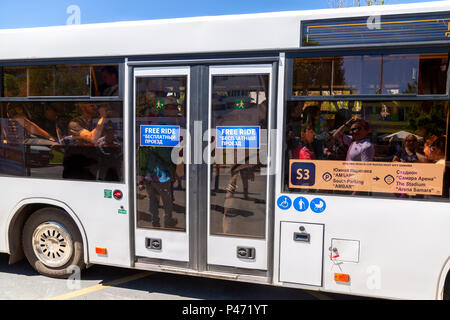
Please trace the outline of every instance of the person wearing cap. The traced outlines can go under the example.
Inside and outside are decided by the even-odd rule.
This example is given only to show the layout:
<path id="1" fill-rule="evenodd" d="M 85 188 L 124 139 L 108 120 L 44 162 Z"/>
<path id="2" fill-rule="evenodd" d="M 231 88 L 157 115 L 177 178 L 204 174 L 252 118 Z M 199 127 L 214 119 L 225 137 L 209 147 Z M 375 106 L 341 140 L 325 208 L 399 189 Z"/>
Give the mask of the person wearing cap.
<path id="1" fill-rule="evenodd" d="M 348 148 L 346 157 L 346 161 L 373 161 L 375 153 L 375 149 L 372 143 L 369 139 L 368 136 L 371 131 L 370 126 L 365 120 L 360 119 L 355 116 L 343 124 L 333 135 L 333 138 L 343 142 Z M 344 132 L 349 128 L 350 135 L 345 135 Z"/>

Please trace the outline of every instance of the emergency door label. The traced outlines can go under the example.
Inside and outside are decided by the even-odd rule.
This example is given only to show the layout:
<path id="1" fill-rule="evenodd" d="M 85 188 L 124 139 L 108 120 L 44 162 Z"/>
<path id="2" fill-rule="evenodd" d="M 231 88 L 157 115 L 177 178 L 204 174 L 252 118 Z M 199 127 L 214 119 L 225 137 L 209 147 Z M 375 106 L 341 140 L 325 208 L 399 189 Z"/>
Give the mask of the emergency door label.
<path id="1" fill-rule="evenodd" d="M 216 132 L 217 148 L 232 149 L 260 149 L 260 126 L 216 126 Z"/>
<path id="2" fill-rule="evenodd" d="M 374 192 L 419 195 L 442 195 L 443 183 L 443 178 L 445 167 L 445 161 L 434 163 L 366 162 L 329 161 L 305 160 L 290 160 L 289 185 L 290 188 L 302 188 L 326 190 L 351 191 Z"/>
<path id="3" fill-rule="evenodd" d="M 175 147 L 179 145 L 180 139 L 180 126 L 170 125 L 142 125 L 140 128 L 140 146 L 163 147 Z"/>

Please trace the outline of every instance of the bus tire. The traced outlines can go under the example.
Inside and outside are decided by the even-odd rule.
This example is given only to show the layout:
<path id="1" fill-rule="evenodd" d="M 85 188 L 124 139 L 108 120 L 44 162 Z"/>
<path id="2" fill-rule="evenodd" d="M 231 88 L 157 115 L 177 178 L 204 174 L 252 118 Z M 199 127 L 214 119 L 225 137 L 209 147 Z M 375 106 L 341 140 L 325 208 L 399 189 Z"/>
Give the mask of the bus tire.
<path id="1" fill-rule="evenodd" d="M 22 236 L 22 243 L 24 252 L 27 259 L 33 268 L 42 275 L 55 278 L 68 278 L 73 274 L 82 270 L 85 266 L 83 258 L 83 243 L 81 235 L 77 227 L 70 217 L 61 209 L 48 207 L 40 209 L 33 213 L 25 223 Z"/>

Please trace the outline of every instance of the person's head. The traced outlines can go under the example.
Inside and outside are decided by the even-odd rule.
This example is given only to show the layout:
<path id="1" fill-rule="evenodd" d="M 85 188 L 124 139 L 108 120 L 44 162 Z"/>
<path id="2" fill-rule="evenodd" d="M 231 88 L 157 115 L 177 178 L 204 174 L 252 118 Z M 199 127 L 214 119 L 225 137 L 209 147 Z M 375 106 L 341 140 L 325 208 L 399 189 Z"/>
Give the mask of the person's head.
<path id="1" fill-rule="evenodd" d="M 49 106 L 48 105 L 45 109 L 45 110 L 44 114 L 47 119 L 51 121 L 55 121 L 57 118 L 57 114 L 53 107 Z"/>
<path id="2" fill-rule="evenodd" d="M 367 137 L 371 131 L 370 126 L 365 120 L 359 119 L 358 118 L 351 126 L 349 131 L 354 141 L 362 140 L 366 138 L 368 138 Z"/>
<path id="3" fill-rule="evenodd" d="M 118 84 L 118 72 L 116 67 L 112 66 L 106 66 L 101 69 L 102 78 L 103 82 L 109 86 L 112 86 Z"/>
<path id="4" fill-rule="evenodd" d="M 78 104 L 81 111 L 83 117 L 88 118 L 95 118 L 98 114 L 98 108 L 96 104 L 90 103 L 80 103 Z"/>
<path id="5" fill-rule="evenodd" d="M 427 157 L 428 160 L 435 162 L 445 158 L 445 150 L 446 140 L 445 136 L 437 137 L 439 136 L 434 135 L 428 139 L 425 143 L 425 145 L 424 152 Z"/>
<path id="6" fill-rule="evenodd" d="M 407 136 L 404 141 L 404 147 L 409 150 L 414 151 L 417 149 L 418 145 L 418 140 L 416 136 L 412 134 L 411 134 Z"/>
<path id="7" fill-rule="evenodd" d="M 313 143 L 315 135 L 314 130 L 311 124 L 307 124 L 304 128 L 302 128 L 301 136 L 301 140 L 306 144 L 310 144 Z"/>

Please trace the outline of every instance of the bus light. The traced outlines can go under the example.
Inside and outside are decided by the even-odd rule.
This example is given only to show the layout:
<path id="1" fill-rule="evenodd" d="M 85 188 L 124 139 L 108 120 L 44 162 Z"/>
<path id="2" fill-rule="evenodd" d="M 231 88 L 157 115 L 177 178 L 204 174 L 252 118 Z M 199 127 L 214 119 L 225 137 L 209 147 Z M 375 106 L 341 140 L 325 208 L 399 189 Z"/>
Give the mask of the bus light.
<path id="1" fill-rule="evenodd" d="M 349 274 L 335 273 L 334 276 L 334 280 L 338 282 L 344 282 L 348 283 L 350 281 L 350 277 Z"/>
<path id="2" fill-rule="evenodd" d="M 96 247 L 95 250 L 96 254 L 102 255 L 106 255 L 107 253 L 107 249 L 105 248 Z"/>
<path id="3" fill-rule="evenodd" d="M 123 193 L 119 190 L 115 190 L 113 193 L 113 195 L 116 200 L 120 200 L 123 196 Z"/>

